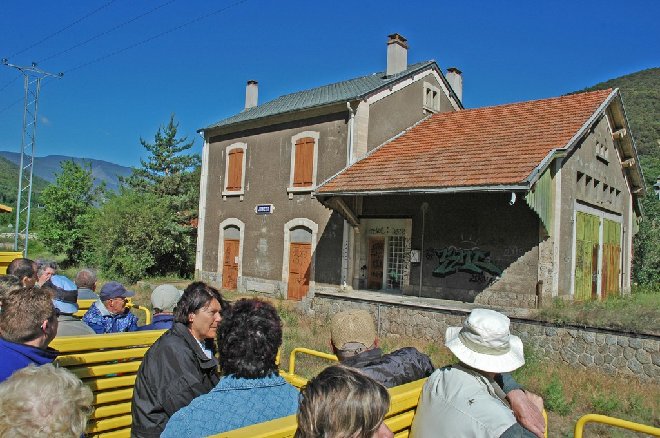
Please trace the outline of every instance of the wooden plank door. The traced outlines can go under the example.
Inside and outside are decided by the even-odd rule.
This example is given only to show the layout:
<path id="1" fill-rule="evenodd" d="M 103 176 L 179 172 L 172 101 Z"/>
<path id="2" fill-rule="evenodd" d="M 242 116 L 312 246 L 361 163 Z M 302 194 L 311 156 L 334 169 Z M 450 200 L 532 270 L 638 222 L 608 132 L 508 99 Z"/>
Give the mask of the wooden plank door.
<path id="1" fill-rule="evenodd" d="M 369 237 L 368 244 L 368 259 L 367 264 L 368 268 L 367 277 L 367 289 L 382 289 L 383 283 L 384 245 L 385 242 L 384 237 Z"/>
<path id="2" fill-rule="evenodd" d="M 238 267 L 239 245 L 240 241 L 232 239 L 224 239 L 224 246 L 223 268 L 222 279 L 222 288 L 225 289 L 233 290 L 237 289 Z"/>
<path id="3" fill-rule="evenodd" d="M 603 248 L 602 271 L 603 278 L 602 283 L 603 298 L 610 296 L 614 296 L 619 294 L 620 268 L 620 264 L 621 248 L 620 244 L 621 232 L 621 224 L 604 218 L 603 225 Z"/>
<path id="4" fill-rule="evenodd" d="M 300 300 L 307 295 L 309 288 L 311 257 L 311 243 L 290 243 L 289 266 L 288 287 L 288 291 L 287 295 L 288 299 L 296 300 Z"/>
<path id="5" fill-rule="evenodd" d="M 587 213 L 577 212 L 576 219 L 576 251 L 574 295 L 575 300 L 588 300 L 597 298 L 598 272 L 599 232 L 599 217 Z"/>

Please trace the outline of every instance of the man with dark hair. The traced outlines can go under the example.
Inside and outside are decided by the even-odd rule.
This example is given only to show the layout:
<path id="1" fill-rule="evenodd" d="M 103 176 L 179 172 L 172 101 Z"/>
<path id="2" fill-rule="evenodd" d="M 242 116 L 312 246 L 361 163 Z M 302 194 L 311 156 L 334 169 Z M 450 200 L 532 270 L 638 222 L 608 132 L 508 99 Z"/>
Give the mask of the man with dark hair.
<path id="1" fill-rule="evenodd" d="M 31 364 L 41 365 L 52 362 L 57 357 L 57 351 L 47 347 L 56 335 L 58 326 L 57 315 L 49 294 L 41 290 L 31 287 L 17 290 L 15 293 L 9 294 L 4 298 L 0 315 L 0 378 L 0 382 L 4 381 L 15 371 Z"/>
<path id="2" fill-rule="evenodd" d="M 130 311 L 126 306 L 128 301 L 127 298 L 135 295 L 134 291 L 128 291 L 120 282 L 112 281 L 103 285 L 99 294 L 99 298 L 87 311 L 83 317 L 83 322 L 89 326 L 98 334 L 128 332 L 137 331 L 138 327 L 137 323 L 138 319 Z"/>
<path id="3" fill-rule="evenodd" d="M 209 392 L 218 382 L 219 378 L 213 343 L 220 322 L 229 306 L 216 289 L 202 282 L 193 282 L 184 291 L 176 306 L 173 327 L 163 334 L 148 350 L 140 366 L 136 379 L 132 404 L 132 427 L 131 436 L 136 437 L 159 437 L 171 416 L 181 408 L 188 405 L 195 397 Z"/>
<path id="4" fill-rule="evenodd" d="M 78 289 L 78 299 L 97 299 L 100 297 L 95 293 L 97 281 L 97 277 L 95 271 L 91 269 L 81 269 L 77 274 L 75 278 L 75 283 Z"/>
<path id="5" fill-rule="evenodd" d="M 22 288 L 23 287 L 19 278 L 13 275 L 0 275 L 0 309 L 2 306 L 2 301 L 5 296 L 6 295 Z"/>
<path id="6" fill-rule="evenodd" d="M 26 258 L 15 258 L 9 265 L 7 269 L 7 274 L 16 276 L 20 279 L 24 287 L 31 287 L 35 285 L 37 281 L 37 267 L 35 262 Z"/>
<path id="7" fill-rule="evenodd" d="M 277 353 L 282 341 L 282 324 L 276 310 L 270 303 L 256 299 L 242 299 L 234 304 L 230 313 L 222 320 L 218 329 L 219 362 L 224 375 L 216 386 L 210 393 L 200 396 L 174 414 L 168 422 L 162 437 L 173 438 L 207 436 L 294 414 L 297 410 L 299 394 L 297 390 L 279 375 L 276 360 Z"/>

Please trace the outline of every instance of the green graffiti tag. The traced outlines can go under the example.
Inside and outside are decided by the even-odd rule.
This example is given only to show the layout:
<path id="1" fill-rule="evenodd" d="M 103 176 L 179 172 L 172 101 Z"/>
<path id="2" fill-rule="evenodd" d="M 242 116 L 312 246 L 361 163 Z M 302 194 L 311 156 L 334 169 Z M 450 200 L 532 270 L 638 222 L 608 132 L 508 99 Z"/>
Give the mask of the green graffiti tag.
<path id="1" fill-rule="evenodd" d="M 485 251 L 478 248 L 464 249 L 451 246 L 438 250 L 430 248 L 426 253 L 427 260 L 434 256 L 438 257 L 438 265 L 431 274 L 440 277 L 445 277 L 460 272 L 464 272 L 472 274 L 482 274 L 487 273 L 494 276 L 501 276 L 502 270 L 490 261 L 490 251 Z"/>

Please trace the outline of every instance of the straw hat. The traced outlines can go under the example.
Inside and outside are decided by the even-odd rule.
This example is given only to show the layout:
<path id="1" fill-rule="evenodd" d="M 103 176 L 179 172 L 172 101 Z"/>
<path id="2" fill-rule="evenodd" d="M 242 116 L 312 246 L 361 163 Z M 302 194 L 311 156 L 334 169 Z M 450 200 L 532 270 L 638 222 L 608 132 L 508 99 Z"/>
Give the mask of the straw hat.
<path id="1" fill-rule="evenodd" d="M 482 371 L 500 373 L 512 371 L 524 365 L 523 344 L 519 337 L 510 334 L 509 328 L 510 324 L 509 318 L 498 312 L 486 309 L 474 309 L 466 319 L 462 327 L 447 327 L 445 338 L 445 344 L 461 362 L 471 367 Z"/>
<path id="2" fill-rule="evenodd" d="M 336 313 L 331 320 L 331 339 L 334 346 L 339 350 L 343 350 L 355 346 L 350 344 L 362 344 L 364 348 L 368 348 L 374 345 L 377 335 L 373 319 L 370 313 L 365 310 L 350 310 Z"/>

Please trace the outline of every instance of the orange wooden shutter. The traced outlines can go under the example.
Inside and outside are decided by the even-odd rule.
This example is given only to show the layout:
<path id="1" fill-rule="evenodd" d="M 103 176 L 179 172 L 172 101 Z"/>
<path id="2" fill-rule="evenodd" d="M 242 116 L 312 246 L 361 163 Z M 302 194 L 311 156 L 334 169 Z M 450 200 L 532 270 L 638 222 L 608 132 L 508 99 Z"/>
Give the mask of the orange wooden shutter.
<path id="1" fill-rule="evenodd" d="M 312 186 L 313 167 L 314 161 L 314 139 L 309 137 L 297 140 L 296 144 L 294 176 L 294 187 L 307 187 Z"/>
<path id="2" fill-rule="evenodd" d="M 241 190 L 242 186 L 243 157 L 244 151 L 241 149 L 234 149 L 229 152 L 228 157 L 229 162 L 228 166 L 227 191 L 237 191 Z"/>

